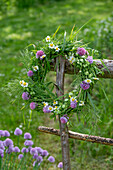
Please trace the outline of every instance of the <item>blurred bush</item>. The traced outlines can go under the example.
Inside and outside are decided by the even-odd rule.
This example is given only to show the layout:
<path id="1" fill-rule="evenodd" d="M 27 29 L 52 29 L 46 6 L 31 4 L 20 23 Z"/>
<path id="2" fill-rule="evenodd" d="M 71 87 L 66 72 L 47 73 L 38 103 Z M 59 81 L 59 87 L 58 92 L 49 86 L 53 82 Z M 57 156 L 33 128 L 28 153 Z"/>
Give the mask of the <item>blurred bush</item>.
<path id="1" fill-rule="evenodd" d="M 108 56 L 109 59 L 113 59 L 112 54 L 113 56 L 113 14 L 112 12 L 111 16 L 106 19 L 98 21 L 97 19 L 96 24 L 97 25 L 93 26 L 92 25 L 84 29 L 84 33 L 83 31 L 85 37 L 85 41 L 88 42 L 90 39 L 91 43 L 91 47 L 96 49 L 100 51 L 101 56 L 98 57 L 103 57 L 101 58 Z"/>
<path id="2" fill-rule="evenodd" d="M 38 5 L 44 4 L 48 4 L 52 3 L 56 1 L 63 1 L 61 0 L 0 0 L 0 12 L 5 13 L 9 10 L 7 9 L 11 9 L 12 7 L 23 8 L 38 7 Z"/>

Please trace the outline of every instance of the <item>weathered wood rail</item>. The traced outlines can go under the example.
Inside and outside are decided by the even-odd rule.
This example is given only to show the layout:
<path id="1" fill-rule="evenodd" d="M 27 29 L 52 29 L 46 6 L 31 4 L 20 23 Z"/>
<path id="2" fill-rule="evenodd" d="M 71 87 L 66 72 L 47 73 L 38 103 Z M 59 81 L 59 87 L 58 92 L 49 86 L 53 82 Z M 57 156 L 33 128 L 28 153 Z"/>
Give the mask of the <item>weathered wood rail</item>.
<path id="1" fill-rule="evenodd" d="M 104 68 L 104 67 L 101 61 L 101 60 L 98 59 L 94 60 L 94 62 L 96 62 L 98 68 L 103 70 L 104 74 L 105 75 L 101 75 L 101 74 L 97 76 L 100 77 L 105 78 L 109 78 L 113 79 L 113 60 L 109 60 L 105 59 L 102 60 L 103 61 L 107 68 L 108 69 Z M 65 65 L 65 73 L 69 74 L 73 74 L 76 73 L 77 74 L 79 70 L 74 70 L 74 67 L 69 65 L 71 64 L 67 61 L 69 60 L 66 60 Z M 55 68 L 55 64 L 56 64 L 54 60 L 53 61 L 51 64 L 51 70 L 54 71 L 55 71 L 54 68 Z M 109 69 L 109 73 L 108 71 Z"/>
<path id="2" fill-rule="evenodd" d="M 99 143 L 101 144 L 113 146 L 113 139 L 109 138 L 106 138 L 98 136 L 94 136 L 86 134 L 79 133 L 75 132 L 69 130 L 68 133 L 69 138 L 71 138 L 85 141 L 95 143 Z M 41 133 L 42 132 L 55 135 L 60 136 L 60 130 L 48 127 L 43 126 L 39 126 L 38 129 Z"/>

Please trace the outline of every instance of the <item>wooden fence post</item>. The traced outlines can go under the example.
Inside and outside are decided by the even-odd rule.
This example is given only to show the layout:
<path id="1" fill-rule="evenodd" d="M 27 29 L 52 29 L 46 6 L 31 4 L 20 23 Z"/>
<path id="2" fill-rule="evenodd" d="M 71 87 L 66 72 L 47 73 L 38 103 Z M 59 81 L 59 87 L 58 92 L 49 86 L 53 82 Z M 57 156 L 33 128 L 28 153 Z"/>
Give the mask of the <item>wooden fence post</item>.
<path id="1" fill-rule="evenodd" d="M 60 133 L 61 139 L 62 155 L 63 169 L 66 170 L 71 170 L 70 160 L 69 147 L 69 142 L 68 129 L 67 125 L 61 123 L 60 120 L 60 115 L 59 117 L 59 121 Z M 62 96 L 64 93 L 64 84 L 65 68 L 65 59 L 62 57 L 64 56 L 60 56 L 56 58 L 56 83 L 58 87 L 56 88 L 56 92 L 58 97 Z"/>

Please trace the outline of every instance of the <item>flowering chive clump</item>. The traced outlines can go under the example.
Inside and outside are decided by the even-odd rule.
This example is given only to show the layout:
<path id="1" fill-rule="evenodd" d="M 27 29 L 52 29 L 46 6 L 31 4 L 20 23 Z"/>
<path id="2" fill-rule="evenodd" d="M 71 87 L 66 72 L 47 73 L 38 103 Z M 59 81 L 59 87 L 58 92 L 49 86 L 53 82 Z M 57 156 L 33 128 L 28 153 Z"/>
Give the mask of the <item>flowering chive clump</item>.
<path id="1" fill-rule="evenodd" d="M 28 63 L 23 61 L 24 65 L 27 67 L 26 76 L 21 78 L 18 82 L 19 87 L 22 92 L 22 97 L 25 102 L 24 107 L 30 107 L 30 109 L 42 112 L 46 114 L 49 114 L 51 118 L 55 118 L 58 114 L 60 117 L 61 123 L 66 123 L 70 120 L 63 115 L 67 114 L 67 117 L 82 110 L 83 106 L 88 104 L 91 100 L 90 96 L 95 83 L 98 81 L 97 75 L 102 73 L 102 71 L 98 69 L 96 64 L 93 58 L 97 55 L 97 51 L 93 50 L 86 45 L 81 41 L 77 41 L 72 29 L 71 35 L 67 36 L 66 31 L 62 38 L 57 39 L 56 34 L 58 29 L 53 36 L 47 35 L 42 41 L 38 41 L 35 45 L 35 50 L 33 45 L 31 45 L 31 49 L 27 48 L 25 56 L 29 57 Z M 68 63 L 68 67 L 73 67 L 78 73 L 78 77 L 77 81 L 73 80 L 72 84 L 74 88 L 64 96 L 64 101 L 63 98 L 58 98 L 55 92 L 56 85 L 53 81 L 47 82 L 46 76 L 50 69 L 52 64 L 58 56 L 62 56 Z M 55 65 L 53 69 L 56 69 L 56 65 Z"/>
<path id="2" fill-rule="evenodd" d="M 25 140 L 24 144 L 26 147 L 21 148 L 18 146 L 14 144 L 13 140 L 9 138 L 6 137 L 10 135 L 10 133 L 6 130 L 0 130 L 0 135 L 1 133 L 0 140 L 0 156 L 1 166 L 0 168 L 5 169 L 6 169 L 7 166 L 7 169 L 23 169 L 23 167 L 25 168 L 29 167 L 26 164 L 26 160 L 24 159 L 29 158 L 30 160 L 31 166 L 32 166 L 38 169 L 41 165 L 43 161 L 43 160 L 47 159 L 47 161 L 53 163 L 55 162 L 55 158 L 52 156 L 50 156 L 47 150 L 43 150 L 42 148 L 34 146 L 34 142 L 31 140 L 30 140 L 32 137 L 33 136 L 29 133 L 28 132 L 24 133 L 24 139 Z M 14 132 L 14 135 L 19 137 L 21 135 L 23 137 L 22 135 L 23 133 L 19 128 L 16 128 Z M 7 161 L 4 160 L 8 159 L 7 160 Z M 17 160 L 18 158 L 19 162 Z M 19 145 L 19 143 L 17 144 Z"/>

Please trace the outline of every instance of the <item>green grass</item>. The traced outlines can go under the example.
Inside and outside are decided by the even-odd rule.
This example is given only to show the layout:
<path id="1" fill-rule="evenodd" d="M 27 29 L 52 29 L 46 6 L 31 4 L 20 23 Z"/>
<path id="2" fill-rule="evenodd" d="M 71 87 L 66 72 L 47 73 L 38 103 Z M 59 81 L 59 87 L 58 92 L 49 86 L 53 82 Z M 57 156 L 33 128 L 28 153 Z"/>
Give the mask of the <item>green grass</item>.
<path id="1" fill-rule="evenodd" d="M 23 66 L 19 60 L 20 55 L 20 51 L 24 49 L 28 44 L 33 43 L 37 41 L 42 39 L 48 35 L 53 34 L 59 25 L 61 25 L 60 34 L 64 31 L 70 32 L 74 24 L 76 25 L 76 29 L 80 27 L 86 22 L 93 17 L 95 18 L 87 25 L 96 26 L 96 20 L 107 18 L 111 13 L 113 9 L 113 4 L 111 0 L 106 1 L 102 0 L 80 0 L 76 1 L 72 0 L 68 1 L 66 0 L 64 1 L 59 1 L 44 5 L 40 5 L 35 8 L 24 9 L 10 8 L 6 14 L 0 14 L 0 74 L 0 87 L 1 87 L 8 82 L 20 76 L 24 70 L 22 72 Z M 22 123 L 23 123 L 23 132 L 28 131 L 32 134 L 35 144 L 36 144 L 48 150 L 56 159 L 57 164 L 61 159 L 60 138 L 55 136 L 50 135 L 46 135 L 38 132 L 37 127 L 41 125 L 53 126 L 58 128 L 58 122 L 54 122 L 50 120 L 48 114 L 47 116 L 42 113 L 33 112 L 30 127 L 29 126 L 29 109 L 21 111 L 22 103 L 23 101 L 21 100 L 13 104 L 10 102 L 16 97 L 12 94 L 11 98 L 5 94 L 1 90 L 0 95 L 0 129 L 6 129 L 12 131 Z M 80 115 L 78 120 L 76 113 L 73 118 L 73 127 L 70 127 L 72 130 L 83 133 L 88 133 L 94 135 L 102 135 L 106 137 L 113 137 L 113 123 L 112 119 L 113 101 L 111 93 L 113 85 L 112 86 L 113 81 L 103 80 L 102 82 L 105 90 L 107 94 L 109 101 L 106 100 L 101 89 L 99 84 L 97 84 L 93 93 L 93 98 L 98 110 L 99 120 L 92 114 L 95 113 L 91 110 L 89 111 L 90 115 L 86 115 L 87 111 L 85 111 L 84 116 Z M 93 170 L 102 169 L 108 170 L 112 169 L 112 164 L 113 152 L 111 147 L 107 146 L 102 146 L 98 144 L 91 144 L 84 142 L 80 141 L 70 140 L 71 161 L 72 165 L 72 169 L 95 169 Z M 67 88 L 73 76 L 67 78 L 66 86 Z M 85 38 L 81 31 L 79 34 L 80 38 L 86 39 Z M 56 169 L 52 165 L 52 169 Z M 23 141 L 22 139 L 21 145 Z"/>

